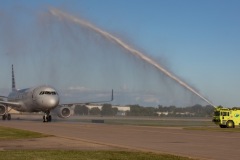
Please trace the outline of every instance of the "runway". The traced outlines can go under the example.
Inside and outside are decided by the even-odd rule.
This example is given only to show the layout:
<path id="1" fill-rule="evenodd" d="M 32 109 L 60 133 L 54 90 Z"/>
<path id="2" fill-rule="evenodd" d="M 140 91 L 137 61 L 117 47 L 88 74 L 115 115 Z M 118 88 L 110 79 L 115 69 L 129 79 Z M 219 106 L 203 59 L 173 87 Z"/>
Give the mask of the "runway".
<path id="1" fill-rule="evenodd" d="M 42 138 L 32 142 L 33 148 L 36 150 L 39 143 L 44 141 L 44 144 L 49 143 L 51 149 L 69 149 L 79 149 L 81 150 L 85 148 L 96 150 L 101 149 L 129 150 L 148 151 L 158 153 L 166 153 L 190 157 L 202 159 L 213 159 L 220 160 L 239 159 L 240 151 L 238 141 L 240 138 L 240 133 L 226 132 L 203 131 L 185 130 L 181 128 L 167 127 L 153 127 L 137 126 L 117 125 L 97 124 L 74 122 L 61 122 L 43 123 L 40 121 L 22 121 L 13 120 L 11 121 L 0 121 L 0 126 L 4 126 L 21 129 L 35 131 L 56 136 L 57 137 Z M 81 147 L 77 146 L 82 143 Z M 55 143 L 60 145 L 52 145 Z"/>

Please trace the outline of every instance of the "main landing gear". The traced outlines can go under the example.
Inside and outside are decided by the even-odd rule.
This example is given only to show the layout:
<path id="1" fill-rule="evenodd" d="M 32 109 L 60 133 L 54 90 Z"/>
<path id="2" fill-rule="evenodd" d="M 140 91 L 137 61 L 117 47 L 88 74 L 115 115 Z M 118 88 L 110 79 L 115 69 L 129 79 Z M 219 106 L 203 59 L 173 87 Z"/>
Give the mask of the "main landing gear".
<path id="1" fill-rule="evenodd" d="M 50 115 L 50 111 L 49 111 L 45 112 L 45 113 L 43 117 L 43 122 L 51 122 L 52 120 L 52 116 Z"/>
<path id="2" fill-rule="evenodd" d="M 2 120 L 11 120 L 11 114 L 5 114 L 3 115 L 2 116 Z"/>

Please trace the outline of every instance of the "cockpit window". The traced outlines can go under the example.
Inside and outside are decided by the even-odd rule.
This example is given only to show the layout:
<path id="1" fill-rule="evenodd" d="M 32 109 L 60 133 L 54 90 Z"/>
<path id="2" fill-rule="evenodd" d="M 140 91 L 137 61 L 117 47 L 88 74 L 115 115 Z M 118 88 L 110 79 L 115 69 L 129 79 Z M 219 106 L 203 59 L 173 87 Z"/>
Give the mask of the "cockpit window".
<path id="1" fill-rule="evenodd" d="M 45 95 L 43 94 L 50 95 L 57 95 L 57 93 L 53 91 L 42 91 L 38 94 L 41 95 Z"/>
<path id="2" fill-rule="evenodd" d="M 56 92 L 51 92 L 52 95 L 56 95 Z"/>

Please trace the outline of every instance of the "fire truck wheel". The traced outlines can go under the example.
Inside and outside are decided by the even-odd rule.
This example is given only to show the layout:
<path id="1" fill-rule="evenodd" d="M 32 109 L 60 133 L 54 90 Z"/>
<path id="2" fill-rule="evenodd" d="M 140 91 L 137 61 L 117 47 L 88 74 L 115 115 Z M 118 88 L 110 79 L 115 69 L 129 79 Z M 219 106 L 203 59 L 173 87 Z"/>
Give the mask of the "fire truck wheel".
<path id="1" fill-rule="evenodd" d="M 226 125 L 227 125 L 227 128 L 234 128 L 234 122 L 232 121 L 228 121 Z"/>

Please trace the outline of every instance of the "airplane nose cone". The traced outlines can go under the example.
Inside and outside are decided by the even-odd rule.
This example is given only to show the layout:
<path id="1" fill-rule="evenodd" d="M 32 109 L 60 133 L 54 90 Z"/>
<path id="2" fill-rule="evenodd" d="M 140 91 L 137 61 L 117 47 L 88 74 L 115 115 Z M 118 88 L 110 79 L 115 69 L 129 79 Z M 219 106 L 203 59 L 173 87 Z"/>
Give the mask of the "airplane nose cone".
<path id="1" fill-rule="evenodd" d="M 52 109 L 56 107 L 57 105 L 58 107 L 59 101 L 59 97 L 57 96 L 53 96 L 51 97 L 46 97 L 41 99 L 37 99 L 39 100 L 37 101 L 39 106 L 42 106 L 42 108 L 47 109 Z"/>
<path id="2" fill-rule="evenodd" d="M 59 103 L 59 98 L 57 97 L 53 97 L 49 100 L 48 107 L 52 108 L 57 106 Z"/>

